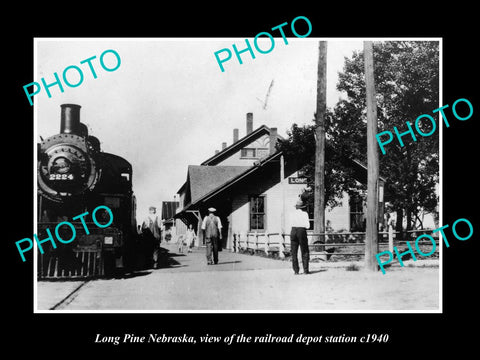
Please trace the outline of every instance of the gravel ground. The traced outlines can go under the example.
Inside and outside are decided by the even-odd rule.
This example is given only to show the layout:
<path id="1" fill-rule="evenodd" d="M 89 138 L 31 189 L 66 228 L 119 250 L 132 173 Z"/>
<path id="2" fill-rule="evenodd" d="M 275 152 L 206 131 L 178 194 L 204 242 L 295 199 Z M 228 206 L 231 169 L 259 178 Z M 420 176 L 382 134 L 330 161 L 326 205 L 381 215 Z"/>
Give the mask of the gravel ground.
<path id="1" fill-rule="evenodd" d="M 276 311 L 329 312 L 346 311 L 350 312 L 361 311 L 439 311 L 439 275 L 438 260 L 405 261 L 406 267 L 393 266 L 387 269 L 387 274 L 369 272 L 363 269 L 363 262 L 321 262 L 311 263 L 311 275 L 293 275 L 290 262 L 224 251 L 220 253 L 219 265 L 207 266 L 203 250 L 197 250 L 186 255 L 173 253 L 176 249 L 171 245 L 170 267 L 135 273 L 124 278 L 91 280 L 85 283 L 76 281 L 38 281 L 37 297 L 38 310 L 47 310 L 57 305 L 56 310 L 75 311 L 113 310 L 128 311 L 259 311 L 263 312 Z M 75 289 L 78 289 L 67 300 L 60 302 Z"/>

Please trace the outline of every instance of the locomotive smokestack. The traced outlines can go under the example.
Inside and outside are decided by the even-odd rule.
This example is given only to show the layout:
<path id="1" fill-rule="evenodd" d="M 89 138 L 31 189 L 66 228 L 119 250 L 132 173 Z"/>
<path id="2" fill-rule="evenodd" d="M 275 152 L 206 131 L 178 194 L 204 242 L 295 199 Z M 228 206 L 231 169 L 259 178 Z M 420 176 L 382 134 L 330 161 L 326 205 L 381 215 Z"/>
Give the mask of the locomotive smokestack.
<path id="1" fill-rule="evenodd" d="M 80 122 L 80 110 L 81 106 L 74 104 L 61 104 L 61 118 L 60 133 L 80 135 L 81 131 Z"/>

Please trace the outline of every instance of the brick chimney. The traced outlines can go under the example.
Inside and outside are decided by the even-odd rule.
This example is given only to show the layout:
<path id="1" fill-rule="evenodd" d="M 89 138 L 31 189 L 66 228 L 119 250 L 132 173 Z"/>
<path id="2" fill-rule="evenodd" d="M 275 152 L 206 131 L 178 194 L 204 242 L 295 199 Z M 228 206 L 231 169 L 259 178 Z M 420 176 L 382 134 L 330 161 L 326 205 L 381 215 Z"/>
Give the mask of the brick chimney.
<path id="1" fill-rule="evenodd" d="M 246 133 L 247 135 L 251 133 L 253 130 L 253 113 L 247 113 L 246 116 Z"/>
<path id="2" fill-rule="evenodd" d="M 236 128 L 234 129 L 233 130 L 233 143 L 237 142 L 239 139 L 239 130 L 240 129 Z"/>
<path id="3" fill-rule="evenodd" d="M 215 150 L 215 155 L 219 153 L 220 151 L 219 150 Z"/>
<path id="4" fill-rule="evenodd" d="M 271 129 L 270 127 L 270 139 L 269 150 L 269 154 L 272 155 L 276 151 L 275 147 L 276 141 L 277 143 L 278 132 L 276 127 L 272 127 Z"/>
<path id="5" fill-rule="evenodd" d="M 226 142 L 222 142 L 222 150 L 223 150 L 227 147 L 227 143 Z"/>

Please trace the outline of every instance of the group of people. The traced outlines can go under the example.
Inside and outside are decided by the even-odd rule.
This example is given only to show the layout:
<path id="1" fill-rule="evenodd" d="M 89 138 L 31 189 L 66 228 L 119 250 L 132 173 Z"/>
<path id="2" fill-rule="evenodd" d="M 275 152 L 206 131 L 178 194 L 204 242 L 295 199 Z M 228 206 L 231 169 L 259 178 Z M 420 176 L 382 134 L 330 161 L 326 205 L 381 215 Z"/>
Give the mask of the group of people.
<path id="1" fill-rule="evenodd" d="M 178 251 L 181 253 L 187 252 L 188 253 L 192 252 L 192 248 L 193 248 L 196 237 L 196 234 L 194 229 L 193 228 L 192 224 L 189 224 L 189 226 L 186 231 L 186 235 L 180 235 L 177 240 L 178 247 Z"/>
<path id="2" fill-rule="evenodd" d="M 162 222 L 156 213 L 156 208 L 150 205 L 148 214 L 144 220 L 140 228 L 140 232 L 142 237 L 142 242 L 143 252 L 146 257 L 145 261 L 147 267 L 159 268 L 161 234 L 164 229 Z M 218 264 L 218 242 L 222 239 L 222 235 L 221 231 L 222 227 L 221 221 L 219 217 L 215 215 L 216 208 L 208 208 L 209 214 L 204 217 L 201 227 L 205 234 L 207 265 Z M 191 252 L 197 236 L 193 227 L 190 223 L 186 234 L 178 237 L 177 242 L 179 252 Z"/>
<path id="3" fill-rule="evenodd" d="M 303 274 L 309 274 L 309 250 L 307 234 L 307 230 L 310 226 L 309 217 L 305 210 L 306 206 L 301 200 L 298 200 L 293 211 L 288 214 L 288 226 L 291 230 L 290 232 L 292 267 L 295 275 L 299 274 L 298 250 L 301 254 L 303 269 Z M 201 228 L 204 232 L 207 265 L 211 265 L 218 264 L 218 257 L 219 243 L 222 239 L 222 224 L 220 219 L 216 214 L 216 209 L 212 207 L 208 209 L 208 215 L 203 218 Z M 149 214 L 143 222 L 141 228 L 143 236 L 151 240 L 152 246 L 152 264 L 155 269 L 159 264 L 160 244 L 162 224 L 156 212 L 156 208 L 152 206 L 149 209 Z M 178 238 L 178 244 L 179 252 L 191 252 L 196 238 L 196 234 L 191 223 L 185 235 Z"/>

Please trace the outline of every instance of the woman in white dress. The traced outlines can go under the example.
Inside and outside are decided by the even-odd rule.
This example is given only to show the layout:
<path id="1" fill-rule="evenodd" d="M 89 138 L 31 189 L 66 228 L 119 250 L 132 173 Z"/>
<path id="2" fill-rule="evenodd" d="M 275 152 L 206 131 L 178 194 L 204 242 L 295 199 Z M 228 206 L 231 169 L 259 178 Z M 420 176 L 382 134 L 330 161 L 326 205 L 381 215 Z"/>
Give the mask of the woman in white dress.
<path id="1" fill-rule="evenodd" d="M 192 252 L 192 249 L 196 235 L 195 231 L 193 228 L 192 224 L 190 224 L 186 232 L 186 245 L 188 252 Z"/>

